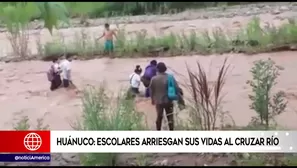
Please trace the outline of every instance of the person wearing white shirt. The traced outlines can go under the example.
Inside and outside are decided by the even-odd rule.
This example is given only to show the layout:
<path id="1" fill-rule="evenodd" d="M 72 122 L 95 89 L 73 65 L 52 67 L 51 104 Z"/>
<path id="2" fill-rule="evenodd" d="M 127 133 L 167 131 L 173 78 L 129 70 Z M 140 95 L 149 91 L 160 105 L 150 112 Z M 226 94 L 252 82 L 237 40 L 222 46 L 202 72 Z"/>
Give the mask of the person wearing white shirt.
<path id="1" fill-rule="evenodd" d="M 134 73 L 133 73 L 129 76 L 130 80 L 130 89 L 133 95 L 139 94 L 140 92 L 139 93 L 139 89 L 141 82 L 141 76 L 140 76 L 142 72 L 142 70 L 140 66 L 141 65 L 137 65 L 134 71 Z"/>
<path id="2" fill-rule="evenodd" d="M 66 88 L 68 88 L 71 83 L 72 83 L 71 74 L 71 63 L 72 59 L 71 56 L 66 56 L 66 59 L 62 60 L 64 61 L 61 61 L 60 65 L 62 73 L 63 82 L 63 86 Z"/>

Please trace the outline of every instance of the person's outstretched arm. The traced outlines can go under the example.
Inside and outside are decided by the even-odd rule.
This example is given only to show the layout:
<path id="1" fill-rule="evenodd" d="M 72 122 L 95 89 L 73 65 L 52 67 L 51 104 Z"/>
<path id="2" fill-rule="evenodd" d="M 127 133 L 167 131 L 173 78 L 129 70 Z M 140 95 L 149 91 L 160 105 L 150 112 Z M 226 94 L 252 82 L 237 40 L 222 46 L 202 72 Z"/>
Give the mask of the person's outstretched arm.
<path id="1" fill-rule="evenodd" d="M 105 33 L 104 33 L 98 38 L 96 39 L 99 40 L 104 37 Z"/>

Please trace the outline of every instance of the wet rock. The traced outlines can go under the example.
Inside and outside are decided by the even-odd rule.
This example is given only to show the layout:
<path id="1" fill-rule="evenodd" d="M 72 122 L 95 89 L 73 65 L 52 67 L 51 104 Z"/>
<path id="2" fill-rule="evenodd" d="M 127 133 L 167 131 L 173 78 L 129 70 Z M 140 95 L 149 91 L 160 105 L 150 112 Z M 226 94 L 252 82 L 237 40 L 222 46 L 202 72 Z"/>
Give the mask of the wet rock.
<path id="1" fill-rule="evenodd" d="M 281 16 L 277 16 L 273 19 L 278 20 L 284 20 L 288 18 Z"/>
<path id="2" fill-rule="evenodd" d="M 201 19 L 208 19 L 209 17 L 205 15 L 201 17 L 203 18 Z"/>
<path id="3" fill-rule="evenodd" d="M 160 28 L 160 30 L 165 30 L 170 28 L 174 26 L 172 25 L 168 25 L 170 26 L 165 26 Z"/>
<path id="4" fill-rule="evenodd" d="M 251 15 L 253 13 L 250 11 L 248 11 L 244 14 L 247 16 Z"/>
<path id="5" fill-rule="evenodd" d="M 50 166 L 60 166 L 60 163 L 62 162 L 58 161 L 55 160 L 50 162 Z"/>
<path id="6" fill-rule="evenodd" d="M 276 15 L 280 14 L 282 12 L 280 10 L 276 9 L 277 10 L 273 10 L 271 13 L 271 14 Z"/>
<path id="7" fill-rule="evenodd" d="M 21 80 L 21 82 L 25 84 L 30 83 L 32 82 L 29 80 Z"/>
<path id="8" fill-rule="evenodd" d="M 285 11 L 289 11 L 291 9 L 287 6 L 282 6 L 278 9 L 283 12 Z"/>
<path id="9" fill-rule="evenodd" d="M 250 154 L 248 153 L 243 153 L 242 156 L 244 159 L 249 159 L 250 158 Z"/>
<path id="10" fill-rule="evenodd" d="M 297 45 L 291 45 L 290 48 L 290 50 L 295 51 L 297 50 Z"/>
<path id="11" fill-rule="evenodd" d="M 7 79 L 5 80 L 9 83 L 17 80 L 19 79 L 16 77 L 12 78 L 14 77 Z"/>
<path id="12" fill-rule="evenodd" d="M 168 166 L 168 160 L 166 159 L 161 161 L 155 161 L 157 162 L 153 163 L 153 166 Z"/>
<path id="13" fill-rule="evenodd" d="M 7 63 L 11 62 L 11 59 L 7 59 L 5 58 L 4 62 Z"/>
<path id="14" fill-rule="evenodd" d="M 238 164 L 236 160 L 232 160 L 229 164 L 231 166 L 238 166 Z"/>
<path id="15" fill-rule="evenodd" d="M 259 8 L 263 8 L 267 5 L 263 4 L 258 4 L 257 7 Z"/>
<path id="16" fill-rule="evenodd" d="M 36 29 L 34 30 L 41 29 L 44 27 L 42 25 L 37 25 L 33 28 Z"/>
<path id="17" fill-rule="evenodd" d="M 67 154 L 63 153 L 61 156 L 64 161 L 68 163 L 74 163 L 72 164 L 79 163 L 79 159 L 77 155 L 75 154 Z"/>

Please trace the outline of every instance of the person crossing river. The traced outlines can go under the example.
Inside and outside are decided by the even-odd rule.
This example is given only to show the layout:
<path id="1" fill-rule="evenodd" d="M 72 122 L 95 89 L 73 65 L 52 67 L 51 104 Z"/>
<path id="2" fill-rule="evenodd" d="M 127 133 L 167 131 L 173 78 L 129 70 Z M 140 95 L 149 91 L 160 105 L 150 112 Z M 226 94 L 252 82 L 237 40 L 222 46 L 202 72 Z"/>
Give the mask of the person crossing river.
<path id="1" fill-rule="evenodd" d="M 157 62 L 156 60 L 152 60 L 150 63 L 145 69 L 144 75 L 142 77 L 142 79 L 141 79 L 146 89 L 145 90 L 145 97 L 150 97 L 150 91 L 149 86 L 152 78 L 157 75 L 157 71 L 156 66 L 157 66 Z"/>

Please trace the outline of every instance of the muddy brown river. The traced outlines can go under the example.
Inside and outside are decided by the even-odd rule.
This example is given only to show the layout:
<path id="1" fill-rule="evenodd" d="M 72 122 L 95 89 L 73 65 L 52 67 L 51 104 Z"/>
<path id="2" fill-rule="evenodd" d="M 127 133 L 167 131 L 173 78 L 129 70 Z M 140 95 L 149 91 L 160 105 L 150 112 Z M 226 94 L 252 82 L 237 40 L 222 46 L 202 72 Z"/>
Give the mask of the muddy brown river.
<path id="1" fill-rule="evenodd" d="M 14 121 L 24 115 L 29 116 L 32 125 L 36 125 L 36 118 L 44 118 L 44 122 L 50 125 L 51 129 L 57 130 L 66 129 L 71 129 L 69 122 L 75 120 L 80 114 L 81 110 L 81 102 L 79 97 L 72 91 L 67 91 L 62 88 L 53 92 L 49 91 L 49 84 L 46 77 L 46 71 L 50 63 L 37 61 L 26 61 L 17 63 L 2 63 L 0 73 L 1 77 L 0 82 L 0 106 L 2 110 L 2 116 L 0 119 L 1 129 L 11 129 Z M 293 74 L 297 71 L 296 60 L 296 56 L 297 52 L 279 52 L 277 53 L 262 54 L 251 56 L 247 56 L 234 54 L 205 56 L 187 56 L 156 59 L 164 62 L 172 69 L 182 74 L 186 75 L 186 71 L 185 62 L 191 67 L 195 69 L 195 61 L 199 61 L 210 74 L 211 78 L 221 65 L 226 57 L 231 66 L 223 92 L 225 95 L 223 103 L 223 108 L 230 112 L 237 125 L 246 125 L 256 113 L 248 108 L 250 103 L 248 96 L 250 92 L 250 88 L 245 82 L 252 78 L 249 71 L 254 60 L 272 58 L 277 64 L 286 68 L 281 73 L 275 90 L 281 90 L 286 93 L 289 105 L 285 113 L 277 117 L 278 124 L 289 129 L 297 129 L 296 119 L 297 103 L 297 79 Z M 106 82 L 108 88 L 115 91 L 128 86 L 128 76 L 133 70 L 135 64 L 139 64 L 143 67 L 149 62 L 150 58 L 143 59 L 98 59 L 86 61 L 73 61 L 73 80 L 80 90 L 89 85 L 94 86 L 99 86 L 102 81 Z M 149 121 L 149 125 L 154 126 L 155 112 L 147 100 L 137 107 L 146 114 Z"/>

